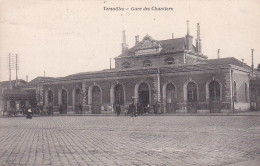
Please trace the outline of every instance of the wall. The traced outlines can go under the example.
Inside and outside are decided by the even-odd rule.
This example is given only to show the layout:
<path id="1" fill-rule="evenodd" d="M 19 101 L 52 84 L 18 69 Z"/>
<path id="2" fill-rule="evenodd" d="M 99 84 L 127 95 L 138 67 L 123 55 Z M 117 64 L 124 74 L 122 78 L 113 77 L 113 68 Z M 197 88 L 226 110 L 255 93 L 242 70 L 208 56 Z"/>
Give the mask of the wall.
<path id="1" fill-rule="evenodd" d="M 237 94 L 236 101 L 234 98 L 235 103 L 234 104 L 234 109 L 237 111 L 245 111 L 250 109 L 250 106 L 249 101 L 250 103 L 249 96 L 249 75 L 248 73 L 237 70 L 234 69 L 233 72 L 232 77 L 233 75 L 233 89 L 234 87 L 234 82 L 236 82 L 236 88 Z M 246 91 L 245 88 L 245 84 L 247 84 L 247 89 Z M 247 95 L 246 96 L 246 92 L 247 90 Z M 233 94 L 234 96 L 234 91 Z"/>
<path id="2" fill-rule="evenodd" d="M 198 86 L 198 102 L 202 104 L 200 109 L 208 109 L 207 107 L 206 92 L 206 85 L 208 81 L 216 80 L 220 82 L 222 88 L 221 99 L 222 97 L 221 101 L 225 104 L 223 104 L 223 109 L 227 109 L 230 108 L 230 101 L 227 100 L 227 94 L 225 93 L 230 93 L 229 88 L 229 86 L 227 86 L 227 81 L 225 77 L 229 72 L 229 69 L 217 69 L 215 70 L 196 71 L 192 71 L 183 73 L 172 73 L 162 74 L 161 81 L 161 96 L 163 96 L 162 91 L 163 93 L 163 88 L 162 90 L 163 85 L 168 83 L 171 82 L 176 86 L 175 88 L 177 91 L 177 102 L 179 106 L 179 109 L 184 109 L 185 104 L 184 97 L 187 93 L 184 94 L 184 84 L 187 82 L 194 81 Z"/>
<path id="3" fill-rule="evenodd" d="M 247 82 L 249 86 L 249 79 L 248 75 L 244 72 L 234 71 L 231 79 L 231 69 L 226 67 L 222 68 L 213 68 L 201 69 L 194 66 L 190 66 L 189 68 L 185 68 L 185 66 L 179 66 L 176 70 L 172 68 L 162 68 L 160 71 L 160 90 L 161 102 L 164 95 L 163 92 L 163 86 L 170 82 L 174 84 L 177 92 L 177 99 L 178 109 L 186 109 L 187 103 L 184 98 L 187 94 L 186 88 L 183 87 L 189 82 L 194 81 L 198 86 L 198 110 L 207 110 L 211 109 L 209 101 L 207 96 L 209 96 L 208 87 L 209 83 L 214 80 L 220 83 L 221 91 L 220 110 L 228 110 L 230 111 L 233 106 L 232 99 L 232 84 L 231 86 L 232 79 L 237 82 L 237 101 L 234 106 L 236 110 L 246 110 L 249 104 L 249 97 L 247 102 L 245 96 L 245 92 L 244 83 Z M 59 90 L 63 88 L 67 90 L 68 94 L 68 105 L 72 107 L 72 94 L 73 90 L 77 87 L 82 88 L 82 84 L 84 81 L 84 86 L 86 86 L 86 93 L 92 86 L 96 85 L 101 88 L 102 96 L 102 104 L 105 106 L 111 106 L 111 87 L 112 87 L 119 83 L 125 88 L 125 104 L 128 104 L 134 100 L 135 92 L 136 87 L 142 82 L 147 82 L 150 86 L 150 103 L 154 105 L 157 94 L 157 70 L 149 70 L 150 75 L 147 70 L 143 70 L 145 71 L 138 70 L 140 75 L 134 73 L 134 71 L 129 71 L 128 75 L 124 74 L 126 76 L 120 76 L 120 74 L 116 77 L 88 78 L 89 79 L 80 80 L 77 82 L 72 81 L 54 83 L 49 85 L 44 85 L 44 91 L 49 89 L 53 90 L 54 94 L 54 105 L 58 106 L 58 94 Z M 84 102 L 88 105 L 89 104 L 88 95 Z M 186 69 L 180 72 L 176 72 L 177 69 Z M 249 94 L 249 88 L 248 91 Z"/>
<path id="4" fill-rule="evenodd" d="M 150 60 L 152 62 L 152 66 L 165 66 L 165 59 L 171 57 L 175 58 L 174 59 L 174 64 L 183 64 L 184 62 L 184 54 L 182 53 L 174 53 L 176 54 L 160 55 L 153 55 L 145 56 L 147 55 L 136 56 L 119 59 L 115 59 L 115 68 L 125 68 L 121 65 L 125 62 L 129 62 L 131 64 L 131 68 L 139 68 L 143 67 L 143 62 L 146 60 Z"/>

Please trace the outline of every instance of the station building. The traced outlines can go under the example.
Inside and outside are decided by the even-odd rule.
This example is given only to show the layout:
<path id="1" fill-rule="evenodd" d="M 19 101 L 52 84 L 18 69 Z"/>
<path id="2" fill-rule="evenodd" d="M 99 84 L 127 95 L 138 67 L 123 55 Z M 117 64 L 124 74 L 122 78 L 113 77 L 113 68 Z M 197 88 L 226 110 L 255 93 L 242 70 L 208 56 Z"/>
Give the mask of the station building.
<path id="1" fill-rule="evenodd" d="M 161 110 L 165 112 L 228 112 L 245 111 L 250 109 L 250 94 L 249 85 L 252 71 L 250 67 L 239 60 L 232 57 L 228 58 L 210 59 L 202 53 L 200 33 L 200 25 L 197 23 L 197 34 L 194 46 L 193 41 L 193 36 L 191 36 L 187 27 L 187 34 L 181 38 L 174 38 L 163 40 L 157 40 L 148 35 L 139 41 L 139 36 L 135 36 L 135 45 L 129 49 L 126 40 L 126 35 L 123 31 L 122 53 L 115 59 L 115 68 L 94 72 L 88 72 L 75 74 L 64 77 L 46 79 L 38 85 L 37 93 L 39 96 L 37 102 L 46 109 L 52 109 L 56 112 L 65 113 L 78 113 L 82 112 L 99 113 L 106 111 L 111 111 L 115 104 L 120 104 L 122 109 L 134 101 L 143 105 L 153 105 L 158 101 L 161 105 Z"/>

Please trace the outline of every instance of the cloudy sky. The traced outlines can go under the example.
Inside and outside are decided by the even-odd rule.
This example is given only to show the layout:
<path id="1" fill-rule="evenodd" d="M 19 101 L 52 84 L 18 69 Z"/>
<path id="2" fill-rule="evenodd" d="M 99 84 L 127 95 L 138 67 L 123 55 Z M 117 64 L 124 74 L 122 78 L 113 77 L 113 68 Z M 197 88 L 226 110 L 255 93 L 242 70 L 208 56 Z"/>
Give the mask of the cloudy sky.
<path id="1" fill-rule="evenodd" d="M 128 0 L 116 1 L 107 1 L 63 0 L 22 0 L 18 1 L 8 0 L 0 0 L 0 81 L 8 80 L 8 53 L 19 54 L 19 67 L 18 78 L 25 79 L 27 74 L 30 80 L 38 76 L 42 76 L 45 70 L 46 76 L 59 77 L 81 72 L 101 70 L 109 68 L 109 61 L 120 54 L 121 50 L 122 34 L 122 30 L 126 30 L 127 40 L 130 47 L 134 45 L 135 35 L 140 35 L 140 40 L 147 34 L 158 40 L 170 39 L 173 32 L 176 38 L 185 36 L 186 32 L 186 20 L 190 20 L 190 32 L 196 39 L 196 23 L 199 22 L 201 26 L 202 49 L 203 53 L 211 59 L 217 57 L 217 49 L 221 49 L 221 57 L 234 57 L 240 60 L 244 59 L 247 64 L 251 65 L 251 49 L 255 48 L 255 67 L 260 61 L 260 1 L 256 0 L 213 0 L 199 0 L 195 1 L 187 0 L 175 0 L 132 1 Z M 153 7 L 153 6 L 173 8 L 173 11 L 131 11 L 132 7 L 138 8 Z M 105 11 L 103 7 L 116 7 L 127 8 L 130 10 L 118 11 Z M 15 72 L 12 70 L 12 79 L 15 79 Z"/>

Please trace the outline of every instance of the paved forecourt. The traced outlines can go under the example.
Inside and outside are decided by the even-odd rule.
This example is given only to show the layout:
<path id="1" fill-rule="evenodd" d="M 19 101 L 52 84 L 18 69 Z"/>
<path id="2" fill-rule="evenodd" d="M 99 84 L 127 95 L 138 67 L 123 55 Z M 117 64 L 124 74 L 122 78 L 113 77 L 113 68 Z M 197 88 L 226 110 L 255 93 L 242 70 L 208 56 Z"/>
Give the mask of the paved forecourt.
<path id="1" fill-rule="evenodd" d="M 100 116 L 57 116 L 55 117 L 35 117 L 30 120 L 23 117 L 11 118 L 0 118 L 0 165 L 89 165 L 195 165 L 232 165 L 236 164 L 245 165 L 257 165 L 260 160 L 260 116 L 142 116 L 134 118 L 130 117 Z"/>

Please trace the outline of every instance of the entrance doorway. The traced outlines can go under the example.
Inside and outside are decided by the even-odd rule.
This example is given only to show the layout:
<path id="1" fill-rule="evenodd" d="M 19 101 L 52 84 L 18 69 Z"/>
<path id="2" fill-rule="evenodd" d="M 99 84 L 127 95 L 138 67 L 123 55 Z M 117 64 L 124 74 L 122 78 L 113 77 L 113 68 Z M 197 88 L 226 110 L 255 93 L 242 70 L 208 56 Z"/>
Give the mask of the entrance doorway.
<path id="1" fill-rule="evenodd" d="M 116 104 L 123 105 L 124 103 L 124 93 L 123 86 L 119 84 L 118 83 L 115 87 L 115 92 L 114 90 L 115 95 L 114 93 L 115 99 L 115 103 L 113 104 L 118 105 Z"/>
<path id="2" fill-rule="evenodd" d="M 144 107 L 146 107 L 149 103 L 150 100 L 149 95 L 150 91 L 149 93 L 149 88 L 147 84 L 145 83 L 141 83 L 138 89 L 138 94 L 139 104 L 140 104 Z"/>
<path id="3" fill-rule="evenodd" d="M 101 92 L 99 87 L 98 86 L 94 86 L 92 90 L 92 113 L 101 113 Z"/>
<path id="4" fill-rule="evenodd" d="M 176 94 L 175 90 L 175 86 L 171 83 L 169 83 L 168 85 L 167 83 L 166 90 L 166 111 L 169 112 L 176 112 L 176 103 L 175 92 Z"/>

